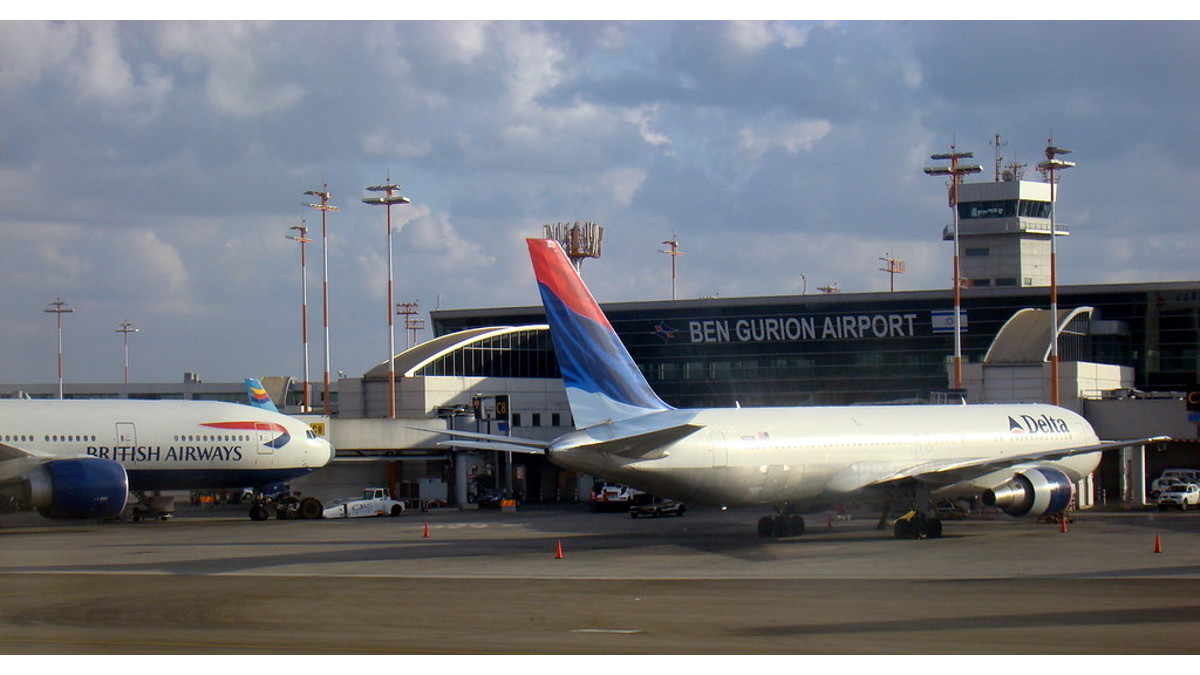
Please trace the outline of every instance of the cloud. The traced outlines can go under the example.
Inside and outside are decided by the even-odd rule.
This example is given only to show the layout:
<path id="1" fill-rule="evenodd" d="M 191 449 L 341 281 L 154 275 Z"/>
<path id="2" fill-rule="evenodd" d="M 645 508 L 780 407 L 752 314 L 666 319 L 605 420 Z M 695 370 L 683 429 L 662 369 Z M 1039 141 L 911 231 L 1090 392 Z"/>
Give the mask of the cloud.
<path id="1" fill-rule="evenodd" d="M 307 93 L 306 88 L 281 76 L 279 59 L 283 57 L 282 50 L 291 46 L 285 39 L 288 33 L 278 31 L 268 24 L 231 22 L 200 23 L 186 22 L 169 22 L 161 25 L 156 37 L 158 48 L 163 55 L 179 62 L 189 71 L 203 73 L 205 98 L 211 109 L 220 114 L 235 117 L 252 117 L 289 108 L 298 103 Z"/>
<path id="2" fill-rule="evenodd" d="M 0 91 L 10 92 L 18 85 L 36 82 L 69 61 L 76 47 L 80 24 L 38 22 L 0 21 Z"/>
<path id="3" fill-rule="evenodd" d="M 743 50 L 756 51 L 778 43 L 788 50 L 802 47 L 807 44 L 811 26 L 799 27 L 786 22 L 776 21 L 736 21 L 728 23 L 727 34 L 732 43 Z"/>
<path id="4" fill-rule="evenodd" d="M 158 380 L 190 368 L 218 378 L 296 370 L 276 345 L 298 331 L 298 251 L 282 236 L 304 216 L 317 223 L 301 193 L 327 183 L 341 211 L 332 217 L 330 247 L 336 368 L 356 373 L 383 359 L 363 326 L 382 328 L 383 214 L 358 202 L 364 188 L 390 173 L 415 203 L 396 212 L 396 281 L 408 298 L 462 308 L 538 302 L 522 241 L 555 221 L 591 220 L 605 226 L 605 259 L 585 265 L 589 283 L 608 300 L 670 296 L 661 241 L 676 230 L 687 256 L 680 260 L 680 296 L 796 292 L 835 280 L 845 292 L 886 288 L 877 258 L 890 251 L 909 263 L 901 288 L 945 288 L 950 257 L 940 233 L 949 220 L 944 184 L 920 171 L 953 141 L 990 169 L 992 134 L 1004 133 L 1004 160 L 1035 163 L 1050 131 L 1080 164 L 1064 179 L 1060 205 L 1073 234 L 1060 249 L 1063 277 L 1073 284 L 1132 278 L 1195 278 L 1191 260 L 1200 136 L 1193 132 L 1200 85 L 1193 72 L 1196 22 L 518 22 L 0 22 L 0 222 L 4 230 L 0 341 L 9 354 L 34 353 L 45 327 L 39 308 L 58 294 L 79 308 L 76 330 L 92 315 L 107 338 L 114 322 L 127 317 L 148 329 L 137 337 L 144 358 L 157 353 Z M 308 248 L 315 285 L 320 248 Z M 245 338 L 229 353 L 229 335 Z"/>

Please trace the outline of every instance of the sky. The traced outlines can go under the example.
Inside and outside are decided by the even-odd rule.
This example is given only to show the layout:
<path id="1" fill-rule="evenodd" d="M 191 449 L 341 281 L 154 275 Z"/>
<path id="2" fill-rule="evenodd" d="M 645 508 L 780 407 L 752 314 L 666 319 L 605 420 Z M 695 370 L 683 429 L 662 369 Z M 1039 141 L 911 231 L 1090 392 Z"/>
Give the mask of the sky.
<path id="1" fill-rule="evenodd" d="M 74 311 L 61 316 L 66 382 L 120 382 L 123 373 L 122 320 L 139 329 L 129 337 L 131 381 L 174 382 L 190 371 L 211 382 L 271 375 L 302 376 L 300 244 L 286 238 L 293 226 L 308 226 L 309 348 L 314 380 L 323 371 L 321 214 L 304 191 L 328 189 L 339 211 L 327 213 L 331 370 L 355 377 L 388 358 L 387 243 L 385 209 L 362 204 L 367 187 L 391 180 L 412 203 L 392 208 L 395 302 L 418 301 L 424 319 L 430 309 L 538 305 L 539 300 L 523 242 L 548 224 L 589 220 L 604 226 L 603 257 L 583 263 L 583 277 L 601 302 L 670 299 L 670 257 L 659 252 L 674 233 L 685 255 L 677 258 L 679 298 L 797 294 L 835 283 L 842 292 L 887 291 L 881 256 L 905 260 L 896 290 L 949 288 L 953 247 L 939 236 L 951 219 L 944 179 L 922 173 L 940 151 L 972 151 L 991 181 L 998 132 L 1003 163 L 1024 163 L 1031 181 L 1048 139 L 1071 150 L 1077 166 L 1061 175 L 1057 212 L 1072 234 L 1058 243 L 1060 284 L 1196 280 L 1200 232 L 1200 21 L 445 21 L 377 22 L 9 21 L 0 26 L 0 385 L 56 381 L 56 316 L 45 311 L 59 297 Z"/>

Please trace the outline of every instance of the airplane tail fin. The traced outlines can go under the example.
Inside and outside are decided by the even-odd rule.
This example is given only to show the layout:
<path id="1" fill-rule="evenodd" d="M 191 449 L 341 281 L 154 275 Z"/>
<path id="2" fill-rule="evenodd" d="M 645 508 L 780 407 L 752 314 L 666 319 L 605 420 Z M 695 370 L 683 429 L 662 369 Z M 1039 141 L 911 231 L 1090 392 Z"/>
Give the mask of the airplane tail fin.
<path id="1" fill-rule="evenodd" d="M 280 412 L 266 390 L 257 378 L 246 378 L 244 381 L 247 391 L 250 406 L 268 410 L 274 412 Z"/>
<path id="2" fill-rule="evenodd" d="M 582 428 L 670 409 L 652 390 L 593 297 L 557 242 L 550 239 L 528 239 L 527 243 L 576 427 Z"/>

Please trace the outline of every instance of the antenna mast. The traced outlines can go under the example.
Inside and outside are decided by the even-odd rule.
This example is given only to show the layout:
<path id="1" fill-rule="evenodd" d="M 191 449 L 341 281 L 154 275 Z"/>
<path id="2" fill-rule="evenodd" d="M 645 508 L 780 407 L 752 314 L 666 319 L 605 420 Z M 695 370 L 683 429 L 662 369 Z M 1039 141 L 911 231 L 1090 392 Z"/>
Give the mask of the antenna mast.
<path id="1" fill-rule="evenodd" d="M 544 225 L 544 237 L 554 239 L 561 244 L 565 253 L 577 270 L 581 269 L 582 261 L 587 258 L 600 258 L 603 227 L 591 221 L 582 223 L 576 221 L 572 223 L 557 223 L 553 225 Z"/>
<path id="2" fill-rule="evenodd" d="M 906 272 L 906 264 L 904 260 L 893 258 L 890 250 L 884 257 L 880 257 L 879 260 L 885 263 L 885 267 L 879 269 L 889 274 L 890 280 L 890 291 L 894 292 L 895 288 L 895 274 Z"/>

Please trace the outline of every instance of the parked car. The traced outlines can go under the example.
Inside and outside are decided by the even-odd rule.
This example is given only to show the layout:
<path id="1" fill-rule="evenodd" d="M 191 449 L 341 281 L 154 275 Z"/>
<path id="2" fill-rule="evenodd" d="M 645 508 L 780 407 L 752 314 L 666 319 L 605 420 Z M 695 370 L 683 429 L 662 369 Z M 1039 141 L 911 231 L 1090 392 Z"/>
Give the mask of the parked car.
<path id="1" fill-rule="evenodd" d="M 1164 511 L 1170 508 L 1177 508 L 1184 510 L 1200 506 L 1200 486 L 1192 483 L 1182 483 L 1167 487 L 1157 499 L 1157 505 L 1159 509 Z"/>
<path id="2" fill-rule="evenodd" d="M 1157 478 L 1152 481 L 1150 485 L 1149 498 L 1156 499 L 1170 486 L 1186 483 L 1200 484 L 1200 470 L 1192 469 L 1167 469 Z"/>
<path id="3" fill-rule="evenodd" d="M 518 505 L 521 501 L 520 495 L 515 495 L 507 496 L 499 490 L 483 489 L 474 498 L 475 503 L 481 508 L 502 508 L 506 501 L 512 501 L 514 505 Z"/>

